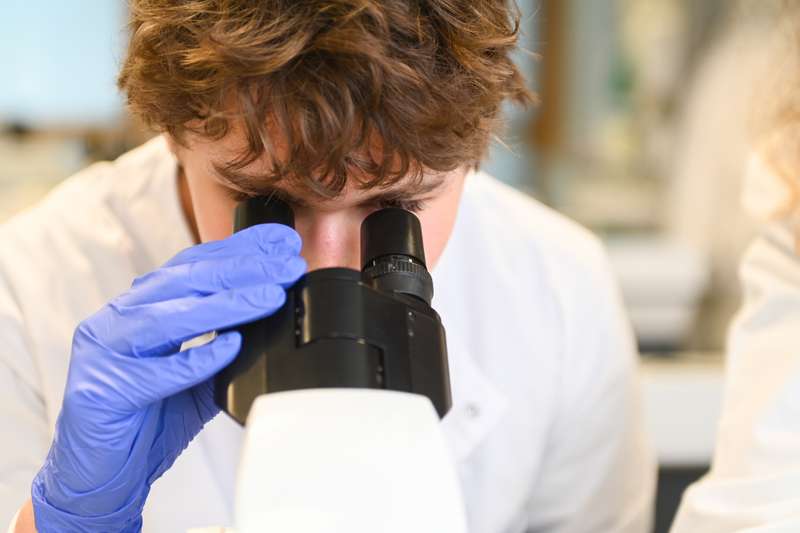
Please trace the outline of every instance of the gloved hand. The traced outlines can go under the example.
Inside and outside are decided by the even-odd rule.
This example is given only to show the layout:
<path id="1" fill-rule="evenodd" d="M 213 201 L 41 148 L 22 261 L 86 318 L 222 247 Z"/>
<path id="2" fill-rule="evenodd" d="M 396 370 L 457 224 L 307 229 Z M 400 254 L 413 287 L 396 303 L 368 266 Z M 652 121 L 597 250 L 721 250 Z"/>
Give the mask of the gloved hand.
<path id="1" fill-rule="evenodd" d="M 141 531 L 141 514 L 152 483 L 162 475 L 199 431 L 220 410 L 214 405 L 212 377 L 237 355 L 242 341 L 239 332 L 225 332 L 208 344 L 180 352 L 181 343 L 207 332 L 220 330 L 268 316 L 284 305 L 286 288 L 305 272 L 306 264 L 300 256 L 300 236 L 287 226 L 268 224 L 245 229 L 224 240 L 202 244 L 183 251 L 159 269 L 134 281 L 132 288 L 79 325 L 75 333 L 62 408 L 56 424 L 54 439 L 45 463 L 32 484 L 32 499 L 38 532 L 118 532 Z"/>

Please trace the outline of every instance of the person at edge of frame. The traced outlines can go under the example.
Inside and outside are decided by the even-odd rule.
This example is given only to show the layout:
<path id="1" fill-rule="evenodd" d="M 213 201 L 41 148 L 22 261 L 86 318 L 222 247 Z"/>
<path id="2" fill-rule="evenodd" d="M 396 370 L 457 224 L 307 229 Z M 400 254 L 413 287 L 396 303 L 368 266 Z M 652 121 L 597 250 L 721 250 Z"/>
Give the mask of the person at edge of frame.
<path id="1" fill-rule="evenodd" d="M 754 533 L 792 533 L 800 530 L 800 322 L 800 120 L 800 3 L 788 1 L 780 4 L 780 23 L 771 28 L 771 39 L 765 40 L 762 53 L 768 61 L 752 106 L 752 151 L 741 194 L 743 209 L 761 226 L 759 233 L 747 249 L 740 263 L 739 275 L 744 296 L 743 303 L 729 329 L 723 406 L 711 469 L 707 475 L 686 490 L 671 533 L 719 533 L 735 531 Z"/>

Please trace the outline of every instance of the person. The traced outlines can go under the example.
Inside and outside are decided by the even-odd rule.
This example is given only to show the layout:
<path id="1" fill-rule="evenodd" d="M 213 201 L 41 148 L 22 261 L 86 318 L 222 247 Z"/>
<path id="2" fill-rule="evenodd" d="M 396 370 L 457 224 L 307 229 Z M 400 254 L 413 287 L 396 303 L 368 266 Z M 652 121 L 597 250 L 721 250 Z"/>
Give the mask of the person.
<path id="1" fill-rule="evenodd" d="M 774 33 L 775 43 L 766 42 L 764 49 L 771 59 L 770 66 L 777 76 L 770 75 L 765 83 L 769 90 L 769 102 L 755 104 L 756 145 L 747 170 L 742 197 L 744 209 L 763 227 L 744 255 L 740 268 L 740 277 L 744 292 L 744 302 L 731 327 L 728 339 L 725 395 L 712 467 L 709 473 L 686 491 L 672 529 L 672 533 L 761 532 L 792 532 L 800 530 L 800 354 L 800 183 L 800 124 L 797 119 L 800 108 L 800 44 L 797 39 L 800 22 L 800 8 L 788 7 Z"/>
<path id="2" fill-rule="evenodd" d="M 602 246 L 589 233 L 477 169 L 500 123 L 499 110 L 505 100 L 527 103 L 532 99 L 509 55 L 516 43 L 520 17 L 513 4 L 500 0 L 399 1 L 297 0 L 133 0 L 131 7 L 131 40 L 119 79 L 131 108 L 162 134 L 112 163 L 97 164 L 67 180 L 42 202 L 0 227 L 0 422 L 7 436 L 0 445 L 0 516 L 15 521 L 15 531 L 169 531 L 231 522 L 234 475 L 243 430 L 214 407 L 209 379 L 236 355 L 241 341 L 235 330 L 181 352 L 184 341 L 268 315 L 283 304 L 283 290 L 306 271 L 331 266 L 359 267 L 359 228 L 366 214 L 388 205 L 418 213 L 436 289 L 434 303 L 447 331 L 454 406 L 442 422 L 460 477 L 471 532 L 541 531 L 565 533 L 608 531 L 638 533 L 648 531 L 654 482 L 653 456 L 642 425 L 633 341 Z M 232 235 L 232 213 L 238 201 L 253 195 L 279 195 L 295 210 L 296 229 L 264 224 Z"/>

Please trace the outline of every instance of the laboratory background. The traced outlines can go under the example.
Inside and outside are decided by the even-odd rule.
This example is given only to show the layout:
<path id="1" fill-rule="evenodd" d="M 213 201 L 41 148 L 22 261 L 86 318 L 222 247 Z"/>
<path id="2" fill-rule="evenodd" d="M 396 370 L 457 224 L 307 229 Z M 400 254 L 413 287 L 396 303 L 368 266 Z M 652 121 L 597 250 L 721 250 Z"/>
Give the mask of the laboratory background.
<path id="1" fill-rule="evenodd" d="M 766 58 L 763 43 L 774 27 L 781 2 L 768 0 L 521 0 L 524 36 L 517 60 L 541 100 L 530 112 L 507 108 L 508 132 L 493 147 L 484 169 L 592 229 L 605 240 L 639 341 L 646 418 L 657 449 L 660 469 L 655 531 L 667 532 L 683 489 L 708 468 L 721 404 L 726 329 L 740 302 L 737 262 L 756 228 L 740 208 L 739 195 L 748 157 L 750 115 Z M 5 1 L 0 22 L 0 223 L 39 199 L 63 179 L 94 161 L 112 159 L 154 135 L 128 116 L 114 82 L 126 41 L 124 0 Z"/>

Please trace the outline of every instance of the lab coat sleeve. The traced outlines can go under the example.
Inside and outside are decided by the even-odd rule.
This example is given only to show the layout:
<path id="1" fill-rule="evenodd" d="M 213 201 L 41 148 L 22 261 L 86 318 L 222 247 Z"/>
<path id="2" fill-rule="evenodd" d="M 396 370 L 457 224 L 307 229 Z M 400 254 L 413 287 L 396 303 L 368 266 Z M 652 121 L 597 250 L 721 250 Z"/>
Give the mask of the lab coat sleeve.
<path id="1" fill-rule="evenodd" d="M 7 526 L 23 503 L 29 498 L 31 482 L 45 458 L 50 443 L 50 432 L 43 400 L 39 390 L 36 366 L 31 359 L 21 314 L 12 294 L 0 273 L 0 429 L 0 514 L 0 531 Z"/>
<path id="2" fill-rule="evenodd" d="M 559 409 L 554 420 L 541 474 L 531 499 L 527 532 L 578 533 L 600 532 L 645 533 L 650 531 L 656 467 L 651 444 L 645 433 L 637 371 L 638 359 L 632 334 L 608 260 L 600 244 L 593 241 L 594 245 L 573 270 L 559 269 L 553 282 L 561 291 L 563 346 Z"/>
<path id="3" fill-rule="evenodd" d="M 725 397 L 712 471 L 685 493 L 672 533 L 710 533 L 740 531 L 800 531 L 800 255 L 796 254 L 794 237 L 787 224 L 775 222 L 751 245 L 743 261 L 740 274 L 745 292 L 744 304 L 731 329 L 729 338 Z"/>

